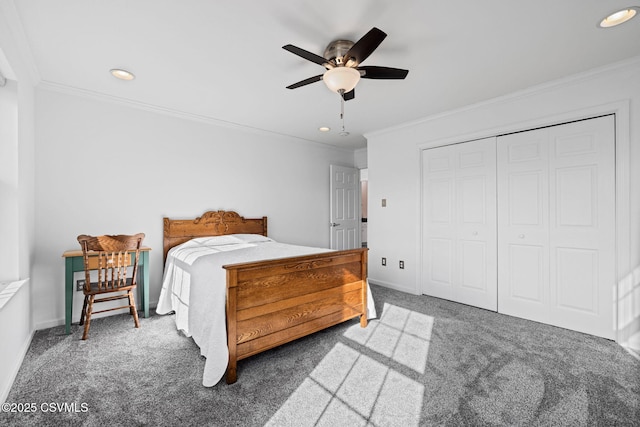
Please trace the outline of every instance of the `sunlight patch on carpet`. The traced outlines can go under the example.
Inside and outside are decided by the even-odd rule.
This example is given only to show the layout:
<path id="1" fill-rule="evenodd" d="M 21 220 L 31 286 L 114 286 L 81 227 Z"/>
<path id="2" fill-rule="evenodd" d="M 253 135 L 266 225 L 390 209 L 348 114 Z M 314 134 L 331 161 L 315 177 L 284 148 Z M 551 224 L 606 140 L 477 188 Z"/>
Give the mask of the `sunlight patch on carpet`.
<path id="1" fill-rule="evenodd" d="M 332 349 L 267 423 L 268 426 L 294 425 L 299 426 L 334 426 L 338 425 L 365 426 L 369 422 L 379 425 L 387 425 L 391 422 L 409 426 L 418 425 L 420 417 L 425 386 L 414 381 L 367 356 L 339 342 Z"/>
<path id="2" fill-rule="evenodd" d="M 370 320 L 368 328 L 361 328 L 356 324 L 345 332 L 344 336 L 358 343 L 403 365 L 408 367 L 421 374 L 425 372 L 429 347 L 434 321 L 433 317 L 400 307 L 385 303 L 380 320 Z"/>
<path id="3" fill-rule="evenodd" d="M 345 343 L 337 343 L 267 423 L 268 426 L 294 425 L 299 426 L 334 426 L 338 425 L 363 426 L 367 424 L 417 426 L 419 423 L 425 389 L 423 385 Z M 434 321 L 432 317 L 389 304 L 384 304 L 382 318 L 370 321 L 367 329 L 356 325 L 347 330 L 344 336 L 355 343 L 420 373 L 425 372 L 430 340 Z"/>

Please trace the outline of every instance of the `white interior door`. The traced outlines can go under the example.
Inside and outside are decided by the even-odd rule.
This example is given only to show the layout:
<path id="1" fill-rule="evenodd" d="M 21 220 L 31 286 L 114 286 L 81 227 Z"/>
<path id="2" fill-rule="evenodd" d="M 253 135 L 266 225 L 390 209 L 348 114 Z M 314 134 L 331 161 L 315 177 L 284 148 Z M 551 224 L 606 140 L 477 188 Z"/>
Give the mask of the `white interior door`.
<path id="1" fill-rule="evenodd" d="M 614 339 L 613 293 L 615 286 L 615 140 L 613 115 L 599 118 L 505 136 L 498 138 L 499 294 L 498 303 L 500 312 L 600 336 Z"/>
<path id="2" fill-rule="evenodd" d="M 334 165 L 330 165 L 330 244 L 332 249 L 342 250 L 345 249 L 352 249 L 361 247 L 360 234 L 360 191 L 359 170 L 354 168 Z"/>
<path id="3" fill-rule="evenodd" d="M 481 140 L 424 150 L 423 156 L 423 293 L 491 310 L 497 310 L 496 208 L 496 142 L 494 137 Z"/>

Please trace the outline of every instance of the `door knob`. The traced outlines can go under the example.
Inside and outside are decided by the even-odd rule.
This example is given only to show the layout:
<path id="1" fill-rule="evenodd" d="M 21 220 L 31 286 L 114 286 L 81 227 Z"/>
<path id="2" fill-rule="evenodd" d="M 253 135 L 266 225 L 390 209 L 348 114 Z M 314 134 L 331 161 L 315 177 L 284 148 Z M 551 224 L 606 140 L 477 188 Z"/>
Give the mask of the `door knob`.
<path id="1" fill-rule="evenodd" d="M 335 227 L 341 225 L 338 223 L 330 223 L 330 224 L 331 227 Z"/>
<path id="2" fill-rule="evenodd" d="M 524 234 L 520 234 L 519 233 L 518 238 L 522 239 L 526 236 Z"/>

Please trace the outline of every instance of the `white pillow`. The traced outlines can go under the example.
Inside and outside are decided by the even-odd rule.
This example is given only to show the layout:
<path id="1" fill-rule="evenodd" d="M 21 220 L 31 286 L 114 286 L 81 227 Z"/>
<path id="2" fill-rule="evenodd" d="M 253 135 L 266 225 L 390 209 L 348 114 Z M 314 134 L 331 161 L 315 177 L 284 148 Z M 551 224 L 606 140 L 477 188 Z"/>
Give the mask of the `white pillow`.
<path id="1" fill-rule="evenodd" d="M 273 242 L 273 240 L 272 239 L 262 235 L 256 234 L 234 234 L 230 236 L 232 236 L 237 238 L 244 242 L 249 243 L 269 242 Z"/>
<path id="2" fill-rule="evenodd" d="M 205 246 L 217 246 L 230 245 L 235 244 L 244 243 L 244 241 L 231 235 L 223 235 L 219 236 L 212 236 L 196 238 L 190 240 L 189 242 L 193 244 L 197 244 Z"/>

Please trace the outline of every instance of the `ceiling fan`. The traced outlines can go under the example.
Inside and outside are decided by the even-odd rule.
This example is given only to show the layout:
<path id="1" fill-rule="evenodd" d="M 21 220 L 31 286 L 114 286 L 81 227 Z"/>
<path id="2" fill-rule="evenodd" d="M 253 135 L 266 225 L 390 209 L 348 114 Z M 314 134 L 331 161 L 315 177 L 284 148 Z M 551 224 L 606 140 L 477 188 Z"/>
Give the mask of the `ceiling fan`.
<path id="1" fill-rule="evenodd" d="M 355 43 L 348 40 L 336 40 L 330 43 L 325 50 L 323 56 L 320 56 L 290 44 L 283 46 L 284 49 L 307 60 L 323 66 L 327 69 L 324 73 L 287 86 L 288 89 L 295 89 L 322 80 L 330 90 L 340 94 L 344 101 L 350 100 L 355 97 L 354 89 L 360 78 L 375 79 L 403 79 L 408 75 L 408 70 L 387 67 L 373 66 L 359 66 L 377 48 L 388 34 L 375 27 Z"/>

